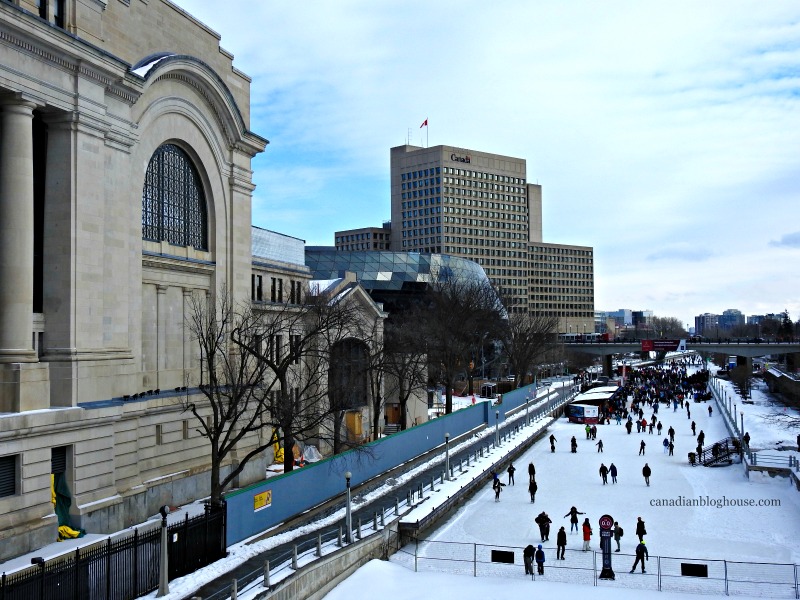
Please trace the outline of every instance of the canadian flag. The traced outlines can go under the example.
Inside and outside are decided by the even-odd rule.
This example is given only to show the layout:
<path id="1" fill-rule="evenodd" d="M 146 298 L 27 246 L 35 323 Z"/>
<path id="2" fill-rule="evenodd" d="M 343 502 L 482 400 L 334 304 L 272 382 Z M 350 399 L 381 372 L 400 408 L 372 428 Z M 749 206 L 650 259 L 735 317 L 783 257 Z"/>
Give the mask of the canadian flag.
<path id="1" fill-rule="evenodd" d="M 420 128 L 429 126 L 428 125 L 428 119 L 426 118 L 424 122 L 420 125 Z"/>

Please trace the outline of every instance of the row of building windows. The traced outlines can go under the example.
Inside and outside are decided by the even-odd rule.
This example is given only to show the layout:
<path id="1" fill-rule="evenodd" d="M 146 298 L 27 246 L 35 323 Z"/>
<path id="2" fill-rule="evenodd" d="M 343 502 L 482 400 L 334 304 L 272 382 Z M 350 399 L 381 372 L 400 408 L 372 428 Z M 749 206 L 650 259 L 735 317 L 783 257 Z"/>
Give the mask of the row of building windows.
<path id="1" fill-rule="evenodd" d="M 444 191 L 446 201 L 449 199 L 454 201 L 460 198 L 464 199 L 479 198 L 490 200 L 509 200 L 522 202 L 524 197 L 515 198 L 514 196 L 510 196 L 489 192 L 445 186 Z M 452 198 L 447 195 L 452 195 Z"/>
<path id="2" fill-rule="evenodd" d="M 486 258 L 481 261 L 482 265 L 484 263 L 488 266 L 501 266 L 510 267 L 525 268 L 527 273 L 527 261 L 516 260 L 509 258 Z M 507 256 L 511 255 L 512 253 L 507 253 L 503 251 L 496 251 L 498 255 Z"/>
<path id="3" fill-rule="evenodd" d="M 402 209 L 415 208 L 419 207 L 432 205 L 437 204 L 441 204 L 441 197 L 435 198 L 428 198 L 417 200 L 412 200 L 402 203 Z"/>
<path id="4" fill-rule="evenodd" d="M 441 233 L 441 226 L 437 226 L 435 227 L 427 227 L 416 229 L 411 229 L 402 231 L 402 237 L 414 238 L 419 236 L 435 234 L 436 233 Z"/>
<path id="5" fill-rule="evenodd" d="M 524 247 L 524 244 L 504 239 L 474 238 L 476 239 L 457 236 L 449 236 L 445 235 L 443 241 L 461 244 L 469 244 L 477 250 L 481 247 L 510 249 L 510 252 L 504 252 L 501 256 L 512 256 L 512 250 L 516 248 Z M 514 256 L 520 256 L 518 253 Z M 481 250 L 481 253 L 486 253 Z"/>
<path id="6" fill-rule="evenodd" d="M 402 211 L 401 215 L 403 219 L 416 217 L 421 216 L 426 216 L 432 214 L 441 214 L 441 207 L 434 207 L 430 208 L 419 208 L 421 209 Z"/>
<path id="7" fill-rule="evenodd" d="M 340 243 L 374 239 L 381 240 L 388 240 L 390 236 L 389 233 L 376 232 L 373 237 L 373 232 L 360 232 L 362 233 L 349 234 L 335 237 L 336 243 Z"/>
<path id="8" fill-rule="evenodd" d="M 565 269 L 576 268 L 576 266 L 589 265 L 593 264 L 593 259 L 589 258 L 585 258 L 558 256 L 554 256 L 549 258 L 543 257 L 540 255 L 533 255 L 533 260 L 553 266 L 553 268 Z"/>
<path id="9" fill-rule="evenodd" d="M 528 306 L 530 311 L 539 313 L 545 316 L 552 316 L 561 318 L 568 317 L 589 317 L 593 318 L 593 312 L 588 311 L 566 310 L 554 310 L 552 306 L 546 306 L 533 303 Z"/>
<path id="10" fill-rule="evenodd" d="M 251 274 L 251 300 L 257 302 L 262 302 L 267 301 L 264 288 L 265 276 L 258 274 Z M 284 302 L 284 279 L 279 277 L 270 277 L 269 301 L 279 303 Z M 301 289 L 302 282 L 290 279 L 286 298 L 289 304 L 299 304 L 303 301 Z"/>
<path id="11" fill-rule="evenodd" d="M 401 192 L 401 198 L 403 199 L 420 198 L 437 196 L 436 200 L 440 203 L 441 188 L 427 188 L 423 190 L 417 190 L 406 192 Z"/>
<path id="12" fill-rule="evenodd" d="M 525 297 L 524 281 L 512 278 L 492 277 L 491 279 L 492 283 L 501 288 L 506 295 L 512 295 L 520 297 Z"/>
<path id="13" fill-rule="evenodd" d="M 405 229 L 406 230 L 418 227 L 431 225 L 435 225 L 441 223 L 441 217 L 432 217 L 428 218 L 420 219 L 415 219 L 407 221 L 403 221 L 403 233 L 406 233 Z M 441 233 L 441 227 L 438 227 L 438 232 Z"/>
<path id="14" fill-rule="evenodd" d="M 513 219 L 506 221 L 497 221 L 474 218 L 445 216 L 444 222 L 459 225 L 470 225 L 479 227 L 482 229 L 488 228 L 501 229 L 507 229 L 512 228 L 516 229 L 520 228 L 512 225 L 514 225 L 513 221 L 523 221 L 524 217 L 520 215 L 512 215 Z M 523 225 L 522 228 L 526 228 L 528 227 Z"/>
<path id="15" fill-rule="evenodd" d="M 450 226 L 445 225 L 444 228 L 445 233 L 479 236 L 469 242 L 475 245 L 496 245 L 495 240 L 490 238 L 500 238 L 500 241 L 508 240 L 524 240 L 528 238 L 523 234 L 515 232 L 508 229 L 494 229 L 478 230 L 466 227 Z M 486 240 L 483 244 L 478 240 Z M 508 241 L 509 245 L 515 242 Z"/>
<path id="16" fill-rule="evenodd" d="M 526 207 L 502 204 L 498 203 L 485 203 L 479 201 L 474 203 L 470 202 L 470 206 L 480 204 L 481 208 L 464 208 L 446 205 L 444 212 L 449 213 L 470 216 L 488 217 L 497 219 L 508 218 L 516 218 L 518 221 L 520 216 L 527 217 L 527 212 Z M 496 208 L 501 210 L 487 210 Z M 483 208 L 484 203 L 487 209 Z M 515 213 L 523 213 L 520 215 Z"/>
<path id="17" fill-rule="evenodd" d="M 557 281 L 581 279 L 588 280 L 593 279 L 593 274 L 590 267 L 577 267 L 578 271 L 552 271 L 539 269 L 540 265 L 536 265 L 531 272 L 532 276 L 538 281 L 542 281 L 543 284 L 552 281 Z"/>
<path id="18" fill-rule="evenodd" d="M 436 185 L 441 184 L 441 178 L 439 177 L 417 181 L 409 182 L 408 184 L 404 183 L 401 184 L 401 189 L 414 189 L 428 187 L 432 187 Z"/>
<path id="19" fill-rule="evenodd" d="M 416 170 L 406 173 L 402 173 L 401 178 L 403 181 L 408 180 L 415 179 L 423 177 L 428 177 L 432 175 L 438 175 L 442 172 L 440 167 L 438 167 L 428 169 Z M 445 168 L 445 172 L 447 171 Z"/>
<path id="20" fill-rule="evenodd" d="M 594 294 L 585 294 L 581 296 L 571 296 L 566 293 L 556 292 L 553 290 L 549 290 L 551 294 L 529 294 L 532 299 L 537 300 L 555 302 L 568 302 L 587 303 L 594 299 Z"/>
<path id="21" fill-rule="evenodd" d="M 515 255 L 516 253 L 512 251 L 492 248 L 482 248 L 471 246 L 464 250 L 461 250 L 462 253 L 467 254 L 474 255 L 476 260 L 483 266 L 487 259 L 482 257 L 494 256 L 509 257 L 509 258 Z M 457 254 L 460 247 L 452 246 L 446 246 L 445 253 Z M 460 238 L 446 236 L 444 240 L 453 243 L 464 243 L 457 241 L 462 239 Z"/>
<path id="22" fill-rule="evenodd" d="M 532 282 L 542 285 L 546 285 L 556 283 L 562 283 L 572 285 L 584 285 L 584 283 L 580 281 L 573 282 L 569 280 L 592 280 L 593 276 L 592 273 L 559 272 L 554 276 L 544 277 L 544 272 L 534 269 Z"/>
<path id="23" fill-rule="evenodd" d="M 390 243 L 386 242 L 362 242 L 358 243 L 337 245 L 337 249 L 346 251 L 375 250 L 389 250 Z"/>
<path id="24" fill-rule="evenodd" d="M 481 189 L 486 189 L 518 195 L 525 195 L 525 188 L 514 186 L 495 184 L 497 183 L 488 183 L 480 181 L 473 181 L 456 178 L 444 177 L 444 184 L 452 184 L 458 186 L 475 187 Z"/>
<path id="25" fill-rule="evenodd" d="M 485 180 L 520 185 L 525 185 L 525 179 L 514 177 L 470 170 L 450 167 L 445 167 L 442 173 L 447 174 L 468 177 Z"/>
<path id="26" fill-rule="evenodd" d="M 563 255 L 586 256 L 592 256 L 593 250 L 558 247 L 550 247 L 532 246 L 530 251 L 546 255 L 550 255 L 554 254 Z"/>
<path id="27" fill-rule="evenodd" d="M 415 240 L 403 240 L 402 243 L 403 248 L 410 252 L 440 253 L 442 252 L 442 247 L 438 245 L 435 245 L 437 241 L 436 238 L 423 238 Z"/>
<path id="28" fill-rule="evenodd" d="M 477 200 L 470 198 L 462 198 L 445 196 L 445 204 L 449 205 L 473 207 L 483 209 L 490 209 L 501 210 L 504 212 L 515 211 L 526 212 L 527 208 L 525 205 L 520 206 L 512 204 L 506 204 L 500 201 L 508 201 L 514 199 L 506 198 L 497 198 L 495 202 L 487 200 Z"/>
<path id="29" fill-rule="evenodd" d="M 486 275 L 492 278 L 498 276 L 521 277 L 525 277 L 526 274 L 524 270 L 512 269 L 499 268 L 485 267 Z M 525 286 L 527 284 L 527 280 L 520 279 L 518 283 L 515 279 L 513 285 Z"/>

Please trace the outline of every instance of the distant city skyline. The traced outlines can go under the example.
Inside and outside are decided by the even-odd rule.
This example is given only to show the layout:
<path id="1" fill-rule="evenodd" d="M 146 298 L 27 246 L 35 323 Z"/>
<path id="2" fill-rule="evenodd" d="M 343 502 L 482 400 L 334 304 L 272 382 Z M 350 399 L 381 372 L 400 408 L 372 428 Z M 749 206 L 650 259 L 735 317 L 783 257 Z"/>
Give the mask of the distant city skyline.
<path id="1" fill-rule="evenodd" d="M 309 2 L 277 4 L 230 0 L 221 12 L 217 3 L 177 0 L 177 4 L 222 35 L 221 46 L 234 54 L 234 65 L 252 78 L 251 130 L 271 140 L 265 152 L 254 160 L 253 224 L 306 240 L 309 245 L 333 245 L 334 231 L 377 225 L 390 217 L 389 148 L 408 142 L 418 145 L 446 144 L 526 158 L 529 182 L 542 184 L 544 238 L 553 243 L 592 246 L 595 250 L 595 309 L 634 304 L 690 324 L 696 314 L 737 306 L 748 315 L 788 309 L 794 321 L 800 317 L 800 287 L 790 269 L 800 257 L 800 225 L 796 219 L 797 174 L 800 170 L 800 86 L 794 74 L 800 50 L 800 4 L 793 2 L 638 2 L 634 4 L 511 2 L 500 5 L 410 1 L 402 4 Z"/>

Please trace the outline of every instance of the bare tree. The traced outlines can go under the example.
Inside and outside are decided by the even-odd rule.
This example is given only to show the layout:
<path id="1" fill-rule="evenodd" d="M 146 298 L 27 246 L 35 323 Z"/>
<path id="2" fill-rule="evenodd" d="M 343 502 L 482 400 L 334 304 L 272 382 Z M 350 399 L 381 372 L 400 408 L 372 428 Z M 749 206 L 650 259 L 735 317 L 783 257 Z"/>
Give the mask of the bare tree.
<path id="1" fill-rule="evenodd" d="M 425 389 L 428 375 L 428 357 L 423 346 L 419 343 L 420 339 L 420 332 L 416 326 L 405 317 L 397 317 L 394 321 L 388 324 L 385 331 L 384 355 L 382 362 L 386 385 L 385 396 L 398 399 L 401 416 L 400 428 L 404 431 L 407 427 L 407 419 L 408 403 L 411 397 L 417 392 Z"/>
<path id="2" fill-rule="evenodd" d="M 235 311 L 228 294 L 223 290 L 217 299 L 193 296 L 190 301 L 187 328 L 198 344 L 201 361 L 198 381 L 193 383 L 187 375 L 188 385 L 196 383 L 206 402 L 185 401 L 184 409 L 192 413 L 196 419 L 198 432 L 211 444 L 211 504 L 220 505 L 223 490 L 240 474 L 248 462 L 270 446 L 271 440 L 263 438 L 262 424 L 269 407 L 265 401 L 269 390 L 262 385 L 267 367 L 241 346 L 232 346 L 229 342 L 230 331 L 236 329 L 248 331 L 256 319 L 249 310 Z M 223 464 L 245 440 L 250 444 L 249 449 L 225 476 L 221 475 Z"/>
<path id="3" fill-rule="evenodd" d="M 687 336 L 688 334 L 681 321 L 674 317 L 652 317 L 652 328 L 656 335 L 663 338 L 682 338 Z"/>
<path id="4" fill-rule="evenodd" d="M 558 325 L 558 317 L 526 312 L 510 312 L 499 330 L 499 341 L 503 352 L 507 358 L 512 372 L 516 374 L 515 384 L 518 388 L 524 385 L 526 375 L 531 369 L 547 352 L 556 342 L 556 336 Z"/>
<path id="5" fill-rule="evenodd" d="M 743 398 L 749 397 L 750 390 L 752 386 L 752 370 L 743 365 L 741 366 L 737 366 L 730 370 L 730 378 L 740 396 Z"/>
<path id="6" fill-rule="evenodd" d="M 293 449 L 296 441 L 314 439 L 329 444 L 335 454 L 354 445 L 343 434 L 344 415 L 347 411 L 368 405 L 368 388 L 366 384 L 365 365 L 353 357 L 368 354 L 365 332 L 365 314 L 360 303 L 351 298 L 354 285 L 332 296 L 324 293 L 308 294 L 301 304 L 273 304 L 258 312 L 257 319 L 246 323 L 247 327 L 233 327 L 231 341 L 266 367 L 263 386 L 267 391 L 268 410 L 262 411 L 263 425 L 278 431 L 284 447 L 284 471 L 291 471 L 294 466 Z"/>
<path id="7" fill-rule="evenodd" d="M 430 284 L 422 302 L 414 311 L 413 317 L 422 325 L 420 344 L 427 350 L 429 361 L 429 377 L 445 386 L 446 394 L 445 413 L 451 413 L 453 389 L 459 375 L 467 373 L 472 354 L 482 343 L 483 339 L 498 330 L 502 308 L 496 292 L 488 282 L 478 282 L 450 277 L 438 279 Z"/>

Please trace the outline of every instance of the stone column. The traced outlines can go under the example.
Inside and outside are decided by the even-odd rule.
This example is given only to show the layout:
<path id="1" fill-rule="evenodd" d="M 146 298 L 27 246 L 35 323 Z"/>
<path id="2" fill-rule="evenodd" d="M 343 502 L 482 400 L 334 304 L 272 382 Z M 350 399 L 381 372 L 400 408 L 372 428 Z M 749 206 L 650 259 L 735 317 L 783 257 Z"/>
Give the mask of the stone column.
<path id="1" fill-rule="evenodd" d="M 32 127 L 34 103 L 17 99 L 5 99 L 0 109 L 0 362 L 9 363 L 34 362 L 38 360 L 33 348 L 32 339 L 33 288 L 33 231 L 34 227 L 33 196 L 33 146 Z"/>

